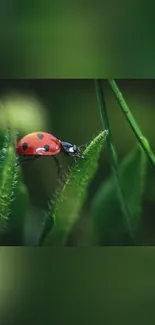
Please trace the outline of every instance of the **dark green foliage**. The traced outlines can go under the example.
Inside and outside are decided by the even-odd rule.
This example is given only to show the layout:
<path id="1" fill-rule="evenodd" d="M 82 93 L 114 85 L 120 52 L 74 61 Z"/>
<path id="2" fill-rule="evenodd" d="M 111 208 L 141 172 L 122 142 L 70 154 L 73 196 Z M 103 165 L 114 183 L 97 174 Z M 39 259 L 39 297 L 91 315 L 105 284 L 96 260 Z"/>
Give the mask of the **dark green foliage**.
<path id="1" fill-rule="evenodd" d="M 124 224 L 124 220 L 123 216 L 118 199 L 116 190 L 117 192 L 115 181 L 112 176 L 108 181 L 101 185 L 92 203 L 92 217 L 93 221 L 92 224 L 93 236 L 94 234 L 93 242 L 98 245 L 118 245 L 122 243 L 123 238 L 127 238 L 128 232 L 128 227 Z M 130 223 L 135 236 L 141 220 L 142 212 L 142 195 L 144 190 L 146 171 L 146 157 L 144 153 L 139 146 L 137 147 L 124 159 L 120 166 L 120 176 L 125 198 L 131 215 Z"/>
<path id="2" fill-rule="evenodd" d="M 23 243 L 23 233 L 24 223 L 27 211 L 28 211 L 29 203 L 29 195 L 26 187 L 22 182 L 20 173 L 19 172 L 17 181 L 17 185 L 14 191 L 14 199 L 11 205 L 10 220 L 9 225 L 9 229 L 10 243 L 14 244 L 15 245 L 22 245 Z"/>
<path id="3" fill-rule="evenodd" d="M 6 229 L 8 223 L 8 219 L 10 214 L 10 209 L 11 203 L 14 197 L 14 191 L 17 184 L 18 170 L 16 166 L 16 160 L 17 162 L 15 151 L 13 145 L 12 137 L 8 134 L 5 140 L 4 147 L 1 151 L 1 158 L 0 156 L 1 164 L 0 185 L 0 230 L 3 231 Z"/>
<path id="4" fill-rule="evenodd" d="M 51 218 L 54 219 L 54 225 L 51 231 L 47 236 L 45 240 L 44 245 L 62 245 L 66 243 L 68 236 L 79 216 L 80 211 L 87 195 L 87 188 L 93 177 L 96 171 L 98 164 L 98 160 L 104 143 L 107 135 L 106 130 L 94 138 L 84 152 L 84 160 L 78 159 L 73 169 L 69 173 L 64 186 L 62 188 L 61 192 L 59 192 L 56 198 L 55 207 L 54 213 L 51 212 Z"/>
<path id="5" fill-rule="evenodd" d="M 17 159 L 15 151 L 15 142 L 16 144 L 15 133 L 12 131 L 8 130 L 5 136 L 4 145 L 1 151 L 0 162 L 0 168 L 1 166 L 0 175 L 0 227 L 1 239 L 2 243 L 7 244 L 15 244 L 16 240 L 12 242 L 12 238 L 16 238 L 22 236 L 19 233 L 19 228 L 21 232 L 21 221 L 26 209 L 27 203 L 27 191 L 21 180 L 20 167 L 16 165 L 18 159 Z"/>
<path id="6" fill-rule="evenodd" d="M 137 138 L 142 148 L 138 146 L 126 156 L 122 163 L 119 165 L 116 151 L 113 144 L 112 135 L 102 87 L 101 81 L 95 80 L 97 98 L 103 130 L 98 136 L 94 138 L 84 151 L 85 160 L 78 159 L 70 170 L 66 174 L 64 182 L 60 184 L 56 191 L 54 200 L 51 200 L 48 209 L 44 212 L 38 208 L 33 209 L 29 198 L 29 194 L 25 185 L 24 185 L 20 166 L 15 165 L 18 159 L 15 152 L 16 139 L 15 132 L 11 130 L 6 131 L 3 144 L 0 149 L 0 245 L 42 245 L 46 246 L 61 245 L 66 245 L 69 237 L 76 223 L 80 218 L 82 209 L 87 197 L 88 188 L 97 170 L 99 158 L 105 142 L 107 143 L 107 150 L 109 154 L 109 160 L 113 174 L 96 192 L 91 203 L 91 215 L 87 225 L 89 234 L 89 226 L 91 223 L 91 245 L 133 245 L 141 224 L 143 211 L 142 200 L 145 186 L 146 166 L 146 157 L 147 155 L 154 167 L 154 155 L 148 142 L 141 132 L 122 96 L 115 82 L 110 80 L 109 82 L 117 100 Z"/>

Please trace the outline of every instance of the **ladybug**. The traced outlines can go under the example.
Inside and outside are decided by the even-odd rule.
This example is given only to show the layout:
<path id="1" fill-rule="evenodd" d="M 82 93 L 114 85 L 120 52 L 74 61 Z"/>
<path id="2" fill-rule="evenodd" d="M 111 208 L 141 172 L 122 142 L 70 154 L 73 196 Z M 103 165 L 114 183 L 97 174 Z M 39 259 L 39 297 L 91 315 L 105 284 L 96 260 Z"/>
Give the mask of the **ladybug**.
<path id="1" fill-rule="evenodd" d="M 39 158 L 43 156 L 52 156 L 54 159 L 58 167 L 58 173 L 60 173 L 60 171 L 61 167 L 57 158 L 56 159 L 56 155 L 62 152 L 66 155 L 74 157 L 76 157 L 84 159 L 81 149 L 77 146 L 65 141 L 61 141 L 57 138 L 51 134 L 44 132 L 34 132 L 25 136 L 19 140 L 16 147 L 16 151 L 17 155 L 25 157 L 25 159 L 20 161 L 19 165 L 20 164 L 29 160 L 33 160 Z"/>

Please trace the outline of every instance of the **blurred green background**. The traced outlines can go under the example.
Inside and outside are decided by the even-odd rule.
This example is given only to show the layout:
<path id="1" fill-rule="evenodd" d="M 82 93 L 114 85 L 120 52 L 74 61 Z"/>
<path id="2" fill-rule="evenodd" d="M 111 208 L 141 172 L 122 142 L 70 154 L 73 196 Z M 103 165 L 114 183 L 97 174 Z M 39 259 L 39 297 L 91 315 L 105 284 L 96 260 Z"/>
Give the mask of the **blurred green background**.
<path id="1" fill-rule="evenodd" d="M 1 131 L 1 141 L 3 138 L 3 131 L 8 125 L 18 130 L 20 137 L 30 132 L 37 131 L 43 131 L 50 132 L 59 138 L 79 145 L 88 143 L 92 138 L 100 132 L 102 128 L 98 108 L 93 80 L 83 79 L 53 80 L 55 79 L 41 80 L 24 79 L 20 80 L 0 80 L 0 109 L 1 119 L 0 123 Z M 58 186 L 58 179 L 56 166 L 50 157 L 43 157 L 41 160 L 24 164 L 22 168 L 23 180 L 28 189 L 30 196 L 31 209 L 34 217 L 26 219 L 25 230 L 29 244 L 36 244 L 38 237 L 42 210 L 47 208 L 47 201 L 51 199 Z M 154 90 L 155 84 L 155 80 L 136 80 L 116 80 L 130 108 L 145 136 L 149 141 L 155 151 L 154 139 L 155 101 L 155 95 Z M 110 121 L 114 144 L 120 161 L 136 145 L 136 139 L 113 95 L 106 80 L 103 83 L 108 113 Z M 83 208 L 78 222 L 75 226 L 68 242 L 69 245 L 85 244 L 87 240 L 88 222 L 90 218 L 90 203 L 100 184 L 111 175 L 110 167 L 106 151 L 105 149 L 101 156 L 98 169 L 93 181 L 88 190 L 88 198 Z M 147 181 L 143 201 L 143 226 L 138 235 L 138 241 L 140 245 L 155 245 L 155 222 L 154 218 L 155 204 L 155 187 L 154 172 L 152 167 L 148 161 Z M 73 159 L 60 154 L 59 159 L 64 168 L 64 172 L 74 163 Z"/>
<path id="2" fill-rule="evenodd" d="M 57 1 L 43 0 L 22 2 L 19 0 L 2 0 L 0 6 L 0 76 L 6 78 L 6 77 L 13 78 L 19 77 L 24 78 L 65 78 L 106 77 L 113 76 L 121 78 L 154 77 L 155 73 L 154 56 L 155 56 L 154 33 L 154 2 L 149 7 L 148 2 L 132 1 L 89 1 L 89 5 L 87 1 Z"/>
<path id="3" fill-rule="evenodd" d="M 10 122 L 22 135 L 38 129 L 53 133 L 60 138 L 80 144 L 86 143 L 101 130 L 101 125 L 94 88 L 92 80 L 14 80 L 16 78 L 90 78 L 94 77 L 141 78 L 155 78 L 154 3 L 134 1 L 95 1 L 83 2 L 59 1 L 38 1 L 1 0 L 0 7 L 0 77 L 14 79 L 10 80 L 0 80 L 0 126 L 1 130 L 0 139 L 2 145 L 3 131 Z M 97 249 L 55 249 L 1 248 L 0 253 L 0 309 L 0 323 L 5 324 L 52 324 L 102 324 L 147 324 L 154 324 L 154 248 L 143 248 L 136 249 L 115 248 Z M 52 161 L 43 158 L 42 161 L 33 162 L 22 167 L 23 179 L 29 190 L 34 218 L 27 223 L 27 231 L 30 235 L 29 243 L 36 244 L 39 224 L 38 218 L 40 210 L 51 196 L 57 185 L 56 169 Z M 155 92 L 155 80 L 118 80 L 118 84 L 136 119 L 154 149 Z M 111 125 L 114 143 L 120 159 L 133 147 L 136 141 L 109 88 L 104 81 L 106 99 Z M 148 164 L 147 184 L 143 201 L 143 230 L 140 236 L 140 242 L 145 245 L 155 245 L 155 224 L 154 219 L 155 203 L 154 196 L 155 190 L 154 173 L 152 167 Z M 78 240 L 85 241 L 86 220 L 89 216 L 89 204 L 101 181 L 107 179 L 111 172 L 105 151 L 100 159 L 98 171 L 90 188 L 87 202 L 81 215 L 81 219 L 70 239 L 70 244 L 76 244 Z M 73 163 L 72 159 L 60 156 L 64 168 Z"/>
<path id="4" fill-rule="evenodd" d="M 109 325 L 114 324 L 146 324 L 153 325 L 155 320 L 154 306 L 155 296 L 155 285 L 154 281 L 155 265 L 154 257 L 155 253 L 155 248 L 141 248 L 91 248 L 71 249 L 31 248 L 1 248 L 0 255 L 0 262 L 2 266 L 0 274 L 0 295 L 1 301 L 0 308 L 0 323 L 6 325 L 11 324 L 62 324 L 67 325 L 90 324 L 92 325 L 105 323 Z"/>

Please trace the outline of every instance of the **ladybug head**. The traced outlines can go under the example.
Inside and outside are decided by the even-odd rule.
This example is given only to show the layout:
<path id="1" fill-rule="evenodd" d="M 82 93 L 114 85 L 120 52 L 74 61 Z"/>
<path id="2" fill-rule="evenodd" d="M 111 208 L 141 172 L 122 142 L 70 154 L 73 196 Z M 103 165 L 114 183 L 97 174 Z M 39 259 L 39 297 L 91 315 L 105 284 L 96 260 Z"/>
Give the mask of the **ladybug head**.
<path id="1" fill-rule="evenodd" d="M 61 141 L 62 147 L 63 152 L 67 155 L 76 157 L 84 159 L 84 156 L 82 154 L 82 149 L 81 151 L 80 147 L 77 146 L 67 142 L 63 141 Z"/>

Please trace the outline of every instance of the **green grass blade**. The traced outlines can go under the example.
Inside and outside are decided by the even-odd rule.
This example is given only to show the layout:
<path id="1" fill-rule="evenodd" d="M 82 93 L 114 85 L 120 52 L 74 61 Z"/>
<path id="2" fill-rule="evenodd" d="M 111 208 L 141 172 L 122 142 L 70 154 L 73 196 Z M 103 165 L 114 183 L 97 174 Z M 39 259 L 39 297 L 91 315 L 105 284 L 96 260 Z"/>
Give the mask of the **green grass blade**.
<path id="1" fill-rule="evenodd" d="M 4 139 L 2 147 L 0 151 L 0 178 L 1 176 L 1 172 L 4 166 L 5 160 L 7 156 L 7 150 L 9 146 L 10 142 L 10 134 L 9 130 L 7 130 L 4 135 Z"/>
<path id="2" fill-rule="evenodd" d="M 21 178 L 21 174 L 22 173 L 18 172 L 17 185 L 15 189 L 14 190 L 14 195 L 15 199 L 13 201 L 11 205 L 11 210 L 9 220 L 9 235 L 11 239 L 8 242 L 13 245 L 23 245 L 23 241 L 24 225 L 26 214 L 28 212 L 29 204 L 29 194 L 27 188 L 23 183 Z"/>
<path id="3" fill-rule="evenodd" d="M 124 194 L 119 173 L 119 169 L 117 155 L 113 144 L 111 131 L 107 112 L 103 89 L 102 85 L 102 81 L 100 79 L 96 79 L 98 80 L 95 80 L 95 86 L 98 104 L 99 109 L 103 128 L 108 130 L 107 147 L 109 154 L 110 161 L 111 167 L 113 174 L 115 180 L 118 198 L 124 217 L 124 221 L 126 225 L 128 228 L 128 234 L 129 232 L 131 238 L 133 238 L 133 234 L 130 222 L 130 212 L 124 196 Z"/>
<path id="4" fill-rule="evenodd" d="M 87 188 L 93 178 L 98 166 L 98 160 L 100 156 L 101 151 L 107 135 L 107 131 L 103 131 L 91 142 L 84 152 L 85 160 L 79 159 L 69 173 L 67 180 L 60 193 L 57 194 L 54 213 L 54 219 L 55 223 L 52 229 L 46 237 L 43 244 L 48 246 L 49 245 L 63 245 L 66 243 L 68 236 L 79 216 L 80 209 L 81 209 L 86 197 L 87 193 Z"/>
<path id="5" fill-rule="evenodd" d="M 17 184 L 18 173 L 18 169 L 16 165 L 17 160 L 14 146 L 13 144 L 14 138 L 13 134 L 11 134 L 11 138 L 9 144 L 9 146 L 7 141 L 6 140 L 7 143 L 5 147 L 1 150 L 1 155 L 0 160 L 1 164 L 0 181 L 0 231 L 2 231 L 6 230 L 6 227 L 8 223 L 8 219 L 10 214 L 10 208 L 14 195 L 14 190 Z"/>
<path id="6" fill-rule="evenodd" d="M 128 232 L 124 225 L 123 218 L 119 203 L 118 204 L 115 188 L 115 184 L 112 176 L 108 181 L 102 184 L 92 203 L 91 211 L 92 215 L 93 242 L 98 245 L 120 245 L 125 238 L 128 238 Z M 130 221 L 133 232 L 135 236 L 141 219 L 142 205 L 142 196 L 144 188 L 144 184 L 146 173 L 146 157 L 144 151 L 138 146 L 127 156 L 125 158 L 121 164 L 120 169 L 120 175 L 125 197 L 130 213 L 131 219 Z"/>
<path id="7" fill-rule="evenodd" d="M 152 150 L 148 141 L 144 136 L 141 131 L 141 130 L 130 110 L 126 102 L 115 81 L 116 80 L 108 80 L 111 88 L 114 94 L 116 99 L 120 106 L 124 114 L 134 133 L 137 139 L 147 156 L 150 161 L 155 168 L 155 156 Z"/>

